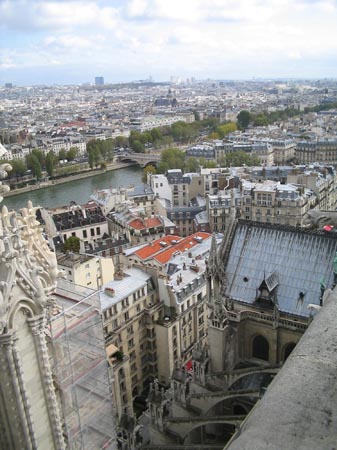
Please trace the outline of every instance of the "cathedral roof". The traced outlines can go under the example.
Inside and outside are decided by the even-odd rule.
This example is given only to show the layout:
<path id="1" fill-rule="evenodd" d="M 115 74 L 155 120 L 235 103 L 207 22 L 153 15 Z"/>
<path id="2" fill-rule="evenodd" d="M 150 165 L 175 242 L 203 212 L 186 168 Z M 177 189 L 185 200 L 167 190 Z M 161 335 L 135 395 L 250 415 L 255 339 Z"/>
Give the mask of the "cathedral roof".
<path id="1" fill-rule="evenodd" d="M 331 287 L 334 279 L 333 268 L 333 262 L 337 249 L 337 238 L 333 235 L 299 230 L 291 227 L 271 226 L 241 221 L 236 228 L 227 262 L 225 269 L 226 275 L 225 296 L 244 303 L 253 304 L 257 296 L 257 292 L 263 280 L 273 281 L 272 273 L 277 273 L 278 280 L 277 297 L 279 310 L 294 315 L 306 317 L 310 315 L 308 304 L 319 304 L 322 284 L 327 287 Z"/>

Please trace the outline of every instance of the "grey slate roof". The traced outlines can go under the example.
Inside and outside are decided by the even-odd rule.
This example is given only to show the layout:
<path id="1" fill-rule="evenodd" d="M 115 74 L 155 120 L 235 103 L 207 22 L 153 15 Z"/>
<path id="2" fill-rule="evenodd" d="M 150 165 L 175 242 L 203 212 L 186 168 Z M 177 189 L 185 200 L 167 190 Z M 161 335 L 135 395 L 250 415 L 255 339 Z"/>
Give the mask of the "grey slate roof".
<path id="1" fill-rule="evenodd" d="M 100 298 L 100 302 L 102 311 L 121 301 L 125 298 L 131 295 L 139 289 L 146 286 L 147 282 L 151 279 L 151 275 L 148 274 L 140 269 L 132 268 L 125 271 L 123 279 L 119 280 L 112 280 L 105 284 L 102 288 L 99 294 Z M 107 295 L 104 290 L 105 287 L 109 287 L 114 289 L 115 293 L 114 297 Z"/>
<path id="2" fill-rule="evenodd" d="M 226 267 L 225 266 L 226 280 L 225 295 L 233 299 L 246 303 L 253 304 L 257 295 L 257 291 L 263 280 L 267 280 L 272 273 L 277 273 L 278 279 L 277 298 L 280 311 L 299 316 L 309 316 L 308 303 L 319 304 L 321 291 L 320 284 L 322 280 L 327 288 L 333 285 L 333 260 L 337 250 L 337 239 L 332 235 L 308 232 L 289 227 L 275 227 L 245 222 L 242 221 L 237 225 Z"/>

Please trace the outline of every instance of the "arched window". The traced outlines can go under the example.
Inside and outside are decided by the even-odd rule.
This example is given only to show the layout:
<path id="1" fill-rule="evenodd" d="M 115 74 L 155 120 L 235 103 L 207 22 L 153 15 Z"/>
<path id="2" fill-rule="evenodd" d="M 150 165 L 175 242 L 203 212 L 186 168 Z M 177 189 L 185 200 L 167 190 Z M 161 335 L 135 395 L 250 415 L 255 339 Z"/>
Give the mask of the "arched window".
<path id="1" fill-rule="evenodd" d="M 295 343 L 291 342 L 292 343 L 288 343 L 284 348 L 284 355 L 283 362 L 285 362 L 288 357 L 291 353 L 295 347 L 296 345 Z"/>
<path id="2" fill-rule="evenodd" d="M 260 335 L 258 335 L 253 339 L 252 348 L 252 355 L 253 357 L 267 361 L 269 360 L 269 344 L 267 340 L 267 339 Z"/>

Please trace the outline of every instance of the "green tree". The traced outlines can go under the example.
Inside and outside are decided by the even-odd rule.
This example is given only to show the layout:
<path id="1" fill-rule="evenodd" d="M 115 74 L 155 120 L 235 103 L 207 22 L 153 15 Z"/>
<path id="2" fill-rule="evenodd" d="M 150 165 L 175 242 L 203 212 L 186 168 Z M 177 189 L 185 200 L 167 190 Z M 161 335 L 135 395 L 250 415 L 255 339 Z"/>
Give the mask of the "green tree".
<path id="1" fill-rule="evenodd" d="M 185 163 L 185 153 L 180 150 L 176 148 L 170 148 L 162 151 L 161 156 L 161 160 L 157 168 L 157 173 L 164 173 L 170 169 L 184 169 Z"/>
<path id="2" fill-rule="evenodd" d="M 63 161 L 67 159 L 67 153 L 65 149 L 61 149 L 59 152 L 58 157 L 60 162 L 61 161 L 63 160 Z"/>
<path id="3" fill-rule="evenodd" d="M 78 151 L 76 147 L 71 147 L 67 153 L 66 154 L 66 158 L 68 161 L 72 161 L 76 159 Z"/>
<path id="4" fill-rule="evenodd" d="M 37 158 L 39 162 L 41 167 L 44 167 L 45 165 L 45 156 L 43 152 L 39 149 L 33 149 L 31 153 L 32 154 Z"/>
<path id="5" fill-rule="evenodd" d="M 143 153 L 145 151 L 145 147 L 144 146 L 140 141 L 136 140 L 134 142 L 133 140 L 132 149 L 137 153 Z"/>
<path id="6" fill-rule="evenodd" d="M 141 142 L 141 133 L 137 131 L 133 130 L 130 132 L 129 139 L 129 144 L 132 149 L 134 149 L 134 147 L 133 146 L 135 141 Z"/>
<path id="7" fill-rule="evenodd" d="M 197 172 L 199 169 L 199 164 L 198 160 L 194 157 L 190 157 L 186 159 L 184 171 L 187 172 Z"/>
<path id="8" fill-rule="evenodd" d="M 80 249 L 80 240 L 78 237 L 74 236 L 70 236 L 69 238 L 65 240 L 64 245 L 63 244 L 64 251 L 70 251 L 78 253 Z"/>
<path id="9" fill-rule="evenodd" d="M 52 177 L 54 174 L 54 170 L 56 165 L 57 159 L 57 158 L 54 152 L 53 151 L 49 151 L 46 157 L 45 166 L 46 164 L 46 169 L 48 176 Z"/>
<path id="10" fill-rule="evenodd" d="M 250 112 L 246 110 L 241 110 L 237 117 L 237 123 L 239 128 L 245 130 L 248 126 L 251 120 L 251 116 Z"/>
<path id="11" fill-rule="evenodd" d="M 91 169 L 93 169 L 95 164 L 95 154 L 93 150 L 88 152 L 88 162 Z"/>
<path id="12" fill-rule="evenodd" d="M 233 132 L 237 130 L 237 126 L 234 122 L 231 122 L 224 124 L 217 127 L 216 131 L 218 134 L 220 139 L 222 139 L 228 134 Z"/>
<path id="13" fill-rule="evenodd" d="M 27 155 L 26 160 L 27 168 L 31 170 L 33 175 L 38 179 L 36 180 L 40 180 L 42 176 L 42 170 L 41 165 L 38 158 L 35 154 L 31 153 L 32 154 Z"/>
<path id="14" fill-rule="evenodd" d="M 152 165 L 149 165 L 144 168 L 142 178 L 143 183 L 146 183 L 147 181 L 147 175 L 150 174 L 156 174 L 157 172 L 156 168 Z"/>
<path id="15" fill-rule="evenodd" d="M 255 155 L 250 155 L 243 151 L 235 151 L 237 152 L 230 153 L 226 155 L 226 165 L 230 166 L 239 167 L 243 166 L 244 165 L 249 166 L 260 165 L 260 161 L 258 157 Z"/>
<path id="16" fill-rule="evenodd" d="M 160 141 L 162 139 L 163 135 L 160 129 L 158 128 L 153 128 L 150 132 L 152 137 L 151 142 Z"/>
<path id="17" fill-rule="evenodd" d="M 115 139 L 115 146 L 119 148 L 126 147 L 128 147 L 129 143 L 127 138 L 124 136 L 117 136 Z"/>
<path id="18" fill-rule="evenodd" d="M 22 159 L 13 159 L 10 163 L 12 167 L 12 172 L 9 173 L 13 174 L 17 179 L 17 180 L 24 175 L 27 169 L 27 167 L 25 163 Z"/>
<path id="19" fill-rule="evenodd" d="M 141 133 L 140 137 L 140 141 L 142 144 L 146 144 L 154 142 L 153 141 L 152 134 L 148 131 L 144 131 L 146 132 Z"/>
<path id="20" fill-rule="evenodd" d="M 268 117 L 263 113 L 261 113 L 257 115 L 253 118 L 253 125 L 256 126 L 267 126 L 269 123 Z"/>

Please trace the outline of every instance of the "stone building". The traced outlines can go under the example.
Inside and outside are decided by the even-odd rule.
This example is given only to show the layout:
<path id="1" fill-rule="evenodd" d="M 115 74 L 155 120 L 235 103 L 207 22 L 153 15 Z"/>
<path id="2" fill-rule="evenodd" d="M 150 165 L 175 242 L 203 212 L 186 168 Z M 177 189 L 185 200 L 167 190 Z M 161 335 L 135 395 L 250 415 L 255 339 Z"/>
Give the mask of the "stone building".
<path id="1" fill-rule="evenodd" d="M 302 226 L 304 215 L 312 208 L 316 206 L 318 201 L 317 197 L 311 189 L 302 187 L 294 184 L 283 184 L 268 180 L 263 183 L 253 183 L 242 179 L 241 218 L 258 222 L 289 225 L 296 226 Z"/>
<path id="2" fill-rule="evenodd" d="M 334 139 L 319 139 L 321 140 L 309 141 L 302 141 L 297 143 L 295 153 L 296 158 L 299 164 L 311 164 L 317 162 L 336 166 L 337 162 L 337 141 Z"/>
<path id="3" fill-rule="evenodd" d="M 208 334 L 208 347 L 194 349 L 192 360 L 192 372 L 188 372 L 184 367 L 176 367 L 172 375 L 170 389 L 164 393 L 154 386 L 149 397 L 149 409 L 142 419 L 142 424 L 149 434 L 143 433 L 150 447 L 183 449 L 187 446 L 212 445 L 222 448 L 244 421 L 247 413 L 251 410 L 298 343 L 323 301 L 324 289 L 336 284 L 336 274 L 333 265 L 337 249 L 337 240 L 335 236 L 318 232 L 300 230 L 296 228 L 238 221 L 231 215 L 223 242 L 218 249 L 214 240 L 208 261 L 207 278 L 209 311 Z"/>

